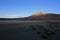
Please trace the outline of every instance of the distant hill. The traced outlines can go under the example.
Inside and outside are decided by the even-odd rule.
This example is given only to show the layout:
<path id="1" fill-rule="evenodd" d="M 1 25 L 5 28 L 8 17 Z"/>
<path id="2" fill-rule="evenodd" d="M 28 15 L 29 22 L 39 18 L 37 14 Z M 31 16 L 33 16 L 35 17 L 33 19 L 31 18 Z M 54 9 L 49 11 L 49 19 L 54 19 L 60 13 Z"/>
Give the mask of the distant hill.
<path id="1" fill-rule="evenodd" d="M 0 18 L 0 20 L 23 20 L 21 21 L 28 20 L 60 20 L 60 14 L 46 13 L 47 14 L 45 14 L 41 12 L 38 12 L 28 17 L 22 18 Z"/>
<path id="2" fill-rule="evenodd" d="M 58 14 L 48 13 L 44 14 L 40 12 L 40 13 L 33 14 L 33 15 L 27 18 L 30 20 L 60 20 L 60 14 Z"/>

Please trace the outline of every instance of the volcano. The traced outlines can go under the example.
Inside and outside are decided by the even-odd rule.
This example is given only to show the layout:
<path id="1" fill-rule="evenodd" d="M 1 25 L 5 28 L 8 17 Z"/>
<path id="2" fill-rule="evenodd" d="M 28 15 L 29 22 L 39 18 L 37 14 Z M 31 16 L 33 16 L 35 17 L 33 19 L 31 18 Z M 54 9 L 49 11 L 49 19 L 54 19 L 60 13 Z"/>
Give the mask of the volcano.
<path id="1" fill-rule="evenodd" d="M 33 20 L 60 20 L 60 14 L 48 13 L 38 12 L 28 17 L 20 18 L 0 18 L 0 20 L 20 20 L 24 21 Z"/>
<path id="2" fill-rule="evenodd" d="M 32 17 L 36 17 L 44 15 L 44 13 L 40 12 L 38 12 L 34 14 L 33 13 Z"/>
<path id="3" fill-rule="evenodd" d="M 32 20 L 60 20 L 60 14 L 48 13 L 38 12 L 34 14 L 33 15 L 28 17 L 27 19 Z"/>

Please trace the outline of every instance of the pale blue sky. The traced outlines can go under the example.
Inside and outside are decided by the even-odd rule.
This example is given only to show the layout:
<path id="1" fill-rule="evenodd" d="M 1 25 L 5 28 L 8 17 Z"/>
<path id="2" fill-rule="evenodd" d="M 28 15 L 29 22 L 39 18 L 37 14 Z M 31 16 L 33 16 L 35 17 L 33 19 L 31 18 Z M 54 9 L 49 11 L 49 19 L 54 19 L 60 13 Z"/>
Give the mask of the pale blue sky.
<path id="1" fill-rule="evenodd" d="M 15 17 L 13 18 L 18 17 L 20 17 L 29 16 L 37 12 L 42 12 L 49 13 L 47 12 L 51 13 L 49 12 L 54 13 L 60 14 L 60 0 L 0 0 L 0 18 L 5 17 L 3 18 L 8 17 L 12 17 L 10 18 Z"/>

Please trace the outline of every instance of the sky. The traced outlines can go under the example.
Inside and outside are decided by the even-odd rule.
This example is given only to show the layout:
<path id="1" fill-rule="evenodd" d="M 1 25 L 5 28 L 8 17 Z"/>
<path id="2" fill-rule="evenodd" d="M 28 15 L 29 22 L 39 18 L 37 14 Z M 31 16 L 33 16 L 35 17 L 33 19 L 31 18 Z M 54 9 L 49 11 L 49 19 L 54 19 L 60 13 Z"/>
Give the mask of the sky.
<path id="1" fill-rule="evenodd" d="M 60 0 L 0 0 L 0 18 L 12 18 L 25 17 L 29 16 L 37 12 L 52 13 L 60 14 Z"/>

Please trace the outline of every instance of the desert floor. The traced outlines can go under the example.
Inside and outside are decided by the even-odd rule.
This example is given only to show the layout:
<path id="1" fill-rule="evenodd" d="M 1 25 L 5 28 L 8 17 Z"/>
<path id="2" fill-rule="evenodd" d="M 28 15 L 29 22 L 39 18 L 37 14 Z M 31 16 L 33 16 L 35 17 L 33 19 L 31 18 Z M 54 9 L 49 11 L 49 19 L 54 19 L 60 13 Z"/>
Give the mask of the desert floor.
<path id="1" fill-rule="evenodd" d="M 60 22 L 55 23 L 43 22 L 18 22 L 16 23 L 17 22 L 13 23 L 9 22 L 11 23 L 7 22 L 0 22 L 0 40 L 46 40 L 40 36 L 43 34 L 42 29 L 39 29 L 43 26 L 45 28 L 51 29 L 50 28 L 50 27 L 54 28 L 56 30 L 56 34 L 52 35 L 53 36 L 48 37 L 48 40 L 60 40 Z M 52 26 L 49 26 L 50 23 Z M 42 25 L 42 26 L 41 27 L 41 25 Z M 34 27 L 33 28 L 33 26 L 34 26 Z M 56 26 L 58 27 L 55 27 Z M 39 33 L 38 34 L 38 32 L 39 32 Z"/>

